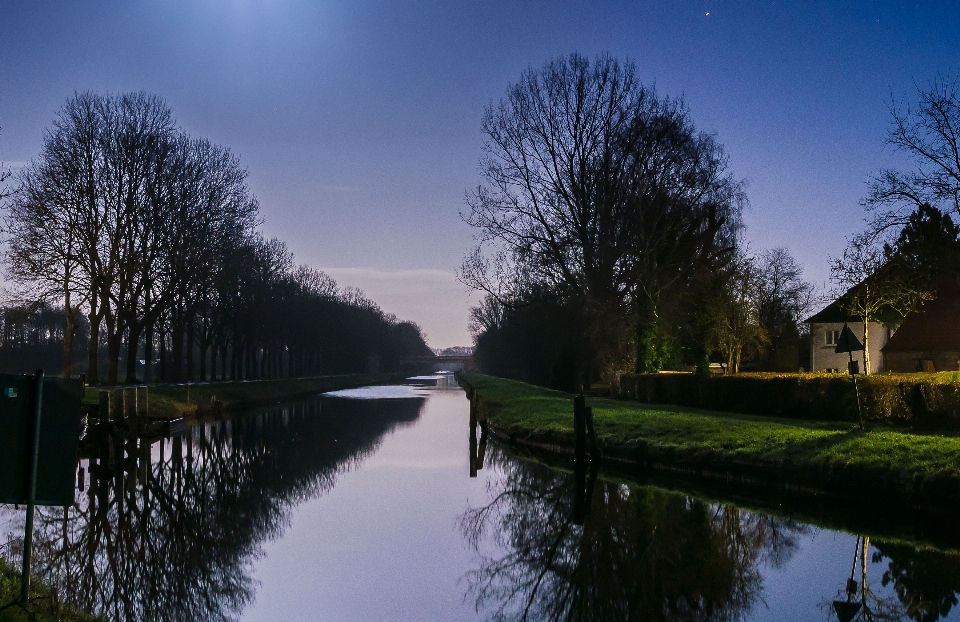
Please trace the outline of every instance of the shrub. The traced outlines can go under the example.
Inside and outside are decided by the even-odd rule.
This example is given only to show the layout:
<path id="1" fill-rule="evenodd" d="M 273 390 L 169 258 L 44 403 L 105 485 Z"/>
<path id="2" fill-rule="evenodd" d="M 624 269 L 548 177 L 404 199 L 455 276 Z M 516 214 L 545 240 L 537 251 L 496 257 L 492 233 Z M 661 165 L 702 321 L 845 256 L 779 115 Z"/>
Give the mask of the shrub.
<path id="1" fill-rule="evenodd" d="M 756 373 L 727 376 L 705 376 L 686 373 L 663 373 L 659 374 L 623 374 L 615 388 L 618 397 L 649 403 L 672 404 L 715 410 L 790 418 L 853 421 L 857 419 L 856 396 L 851 378 L 844 374 L 790 374 Z M 934 374 L 879 374 L 858 377 L 863 419 L 891 423 L 907 423 L 915 426 L 960 427 L 960 372 L 943 372 Z"/>

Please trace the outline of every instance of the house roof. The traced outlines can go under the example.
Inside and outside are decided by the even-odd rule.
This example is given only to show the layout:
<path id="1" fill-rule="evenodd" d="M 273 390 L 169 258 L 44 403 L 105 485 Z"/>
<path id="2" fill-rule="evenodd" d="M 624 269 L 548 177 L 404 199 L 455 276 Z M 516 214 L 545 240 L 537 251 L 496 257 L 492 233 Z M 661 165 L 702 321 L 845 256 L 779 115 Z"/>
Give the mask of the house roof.
<path id="1" fill-rule="evenodd" d="M 852 288 L 832 302 L 822 310 L 803 321 L 808 324 L 819 323 L 831 323 L 854 322 L 863 321 L 858 317 L 850 314 L 843 310 L 843 302 L 850 294 Z M 876 320 L 888 327 L 898 327 L 905 319 L 899 312 L 892 308 L 886 307 L 878 313 Z"/>
<path id="2" fill-rule="evenodd" d="M 926 351 L 960 351 L 960 285 L 955 278 L 941 279 L 935 284 L 936 298 L 908 316 L 882 349 L 883 353 Z"/>

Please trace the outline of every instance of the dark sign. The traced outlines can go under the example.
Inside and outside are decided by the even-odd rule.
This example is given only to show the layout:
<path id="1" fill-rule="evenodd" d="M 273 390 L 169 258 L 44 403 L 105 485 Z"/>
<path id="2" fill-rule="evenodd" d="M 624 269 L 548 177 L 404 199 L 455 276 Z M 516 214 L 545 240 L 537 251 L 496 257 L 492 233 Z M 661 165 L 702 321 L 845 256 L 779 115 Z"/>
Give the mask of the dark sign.
<path id="1" fill-rule="evenodd" d="M 73 503 L 81 420 L 80 404 L 84 389 L 80 379 L 44 378 L 43 383 L 36 493 L 36 505 L 68 506 Z M 31 460 L 34 413 L 35 379 L 31 376 L 0 374 L 0 503 L 27 504 L 27 491 Z"/>
<path id="2" fill-rule="evenodd" d="M 856 336 L 845 323 L 837 342 L 835 353 L 841 353 L 859 351 L 864 350 L 864 347 Z"/>

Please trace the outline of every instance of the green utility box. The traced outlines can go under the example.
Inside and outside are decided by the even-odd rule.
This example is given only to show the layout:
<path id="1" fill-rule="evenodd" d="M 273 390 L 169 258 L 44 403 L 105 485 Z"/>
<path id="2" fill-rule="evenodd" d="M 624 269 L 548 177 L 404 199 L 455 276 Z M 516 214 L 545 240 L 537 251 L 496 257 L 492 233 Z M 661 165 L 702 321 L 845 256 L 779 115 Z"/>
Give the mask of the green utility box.
<path id="1" fill-rule="evenodd" d="M 36 505 L 68 506 L 73 504 L 81 420 L 80 405 L 84 389 L 80 379 L 43 378 L 36 494 Z M 32 449 L 31 442 L 35 404 L 35 377 L 0 373 L 0 503 L 27 504 L 27 491 Z"/>

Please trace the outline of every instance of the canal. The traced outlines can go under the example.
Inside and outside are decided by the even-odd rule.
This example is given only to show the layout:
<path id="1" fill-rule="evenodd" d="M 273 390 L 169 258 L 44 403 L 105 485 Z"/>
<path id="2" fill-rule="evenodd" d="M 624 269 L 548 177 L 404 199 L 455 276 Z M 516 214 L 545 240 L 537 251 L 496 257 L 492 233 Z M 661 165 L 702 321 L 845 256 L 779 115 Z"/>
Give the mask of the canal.
<path id="1" fill-rule="evenodd" d="M 799 520 L 788 511 L 752 510 L 717 495 L 704 497 L 665 487 L 637 484 L 602 474 L 582 491 L 585 517 L 571 513 L 577 497 L 571 473 L 519 457 L 497 443 L 480 443 L 483 467 L 470 477 L 477 447 L 468 442 L 468 402 L 449 374 L 413 379 L 409 385 L 349 390 L 197 425 L 169 438 L 146 439 L 116 434 L 84 447 L 75 505 L 67 510 L 42 507 L 37 520 L 35 576 L 56 587 L 59 597 L 115 621 L 182 620 L 398 620 L 756 620 L 959 620 L 960 552 L 953 544 L 854 532 L 835 521 Z M 15 562 L 23 511 L 0 505 L 1 553 Z"/>

